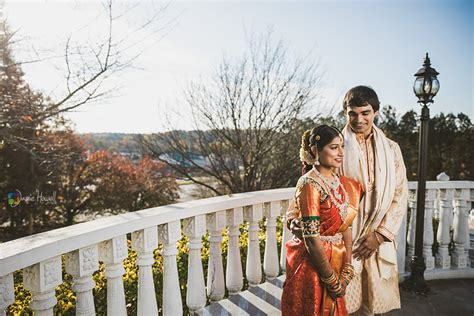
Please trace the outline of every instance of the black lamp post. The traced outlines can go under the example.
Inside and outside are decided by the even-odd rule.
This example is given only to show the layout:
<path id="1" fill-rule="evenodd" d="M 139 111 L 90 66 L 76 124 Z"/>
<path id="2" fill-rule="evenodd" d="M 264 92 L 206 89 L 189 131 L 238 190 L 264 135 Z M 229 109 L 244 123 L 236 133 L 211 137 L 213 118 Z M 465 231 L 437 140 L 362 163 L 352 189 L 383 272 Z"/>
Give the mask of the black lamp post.
<path id="1" fill-rule="evenodd" d="M 423 256 L 423 242 L 424 224 L 426 181 L 427 148 L 428 142 L 428 126 L 430 117 L 428 104 L 433 102 L 433 98 L 437 93 L 440 87 L 437 78 L 438 73 L 431 65 L 427 52 L 423 66 L 419 69 L 415 75 L 416 79 L 414 85 L 414 92 L 422 105 L 420 120 L 421 121 L 419 139 L 418 174 L 417 204 L 416 213 L 415 253 L 411 262 L 411 274 L 405 285 L 409 289 L 421 294 L 428 293 L 428 288 L 424 278 L 424 272 L 426 268 L 425 262 Z"/>

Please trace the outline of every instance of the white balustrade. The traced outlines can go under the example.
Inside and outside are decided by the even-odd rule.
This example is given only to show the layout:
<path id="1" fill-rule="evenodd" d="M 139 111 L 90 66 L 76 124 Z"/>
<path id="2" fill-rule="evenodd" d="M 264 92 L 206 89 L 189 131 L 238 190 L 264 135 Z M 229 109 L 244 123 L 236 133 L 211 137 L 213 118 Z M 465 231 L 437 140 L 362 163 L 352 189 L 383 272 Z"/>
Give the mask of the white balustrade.
<path id="1" fill-rule="evenodd" d="M 137 315 L 156 315 L 159 311 L 156 298 L 159 293 L 162 297 L 161 312 L 165 315 L 182 315 L 184 303 L 188 306 L 190 313 L 198 312 L 206 303 L 206 289 L 201 257 L 202 237 L 208 228 L 210 245 L 207 280 L 207 294 L 211 301 L 222 300 L 225 294 L 225 285 L 230 295 L 243 291 L 244 280 L 239 243 L 240 232 L 244 219 L 248 224 L 248 245 L 245 274 L 250 287 L 262 283 L 262 270 L 267 280 L 277 277 L 281 268 L 285 272 L 286 256 L 285 244 L 292 236 L 286 227 L 285 216 L 280 217 L 283 223 L 280 258 L 278 256 L 276 224 L 279 216 L 284 215 L 294 192 L 292 188 L 237 194 L 158 207 L 100 219 L 0 244 L 0 314 L 6 314 L 6 309 L 14 300 L 13 274 L 23 269 L 23 286 L 32 292 L 31 309 L 35 315 L 53 315 L 53 309 L 56 304 L 55 288 L 62 283 L 61 256 L 65 257 L 65 268 L 73 277 L 73 289 L 76 294 L 76 314 L 81 315 L 94 315 L 95 310 L 92 290 L 94 286 L 92 275 L 98 268 L 99 260 L 104 263 L 107 282 L 107 315 L 127 315 L 124 285 L 122 279 L 124 272 L 123 260 L 128 256 L 126 235 L 131 233 L 132 249 L 138 253 L 138 284 Z M 425 275 L 428 279 L 463 277 L 474 277 L 474 269 L 470 268 L 467 254 L 470 249 L 468 223 L 468 214 L 474 191 L 474 181 L 428 181 L 425 208 L 423 253 L 427 267 Z M 398 239 L 400 272 L 403 276 L 403 259 L 409 264 L 414 252 L 416 223 L 416 183 L 410 182 L 408 230 L 406 240 L 402 225 Z M 187 284 L 180 284 L 177 261 L 177 244 L 181 237 L 181 227 L 189 239 L 188 269 L 186 303 L 181 298 L 181 289 Z M 154 262 L 154 252 L 158 247 L 158 242 L 163 245 L 161 255 L 163 259 L 163 289 L 155 289 L 152 266 Z M 228 234 L 227 264 L 224 278 L 221 248 L 222 232 L 227 224 Z M 439 247 L 434 261 L 432 251 L 434 234 L 432 222 L 436 205 L 439 222 L 436 237 Z M 263 264 L 260 256 L 259 223 L 264 215 L 266 230 Z M 453 253 L 449 256 L 449 246 L 453 239 L 455 245 Z M 408 255 L 405 259 L 403 246 L 406 241 Z M 451 241 L 450 228 L 455 232 Z"/>
<path id="2" fill-rule="evenodd" d="M 188 249 L 189 247 L 188 268 L 188 282 L 187 287 L 186 302 L 190 312 L 194 312 L 204 307 L 206 303 L 206 293 L 201 256 L 202 238 L 206 230 L 206 215 L 200 215 L 190 218 L 184 220 L 184 232 L 189 238 Z"/>
<path id="3" fill-rule="evenodd" d="M 439 247 L 436 256 L 436 267 L 443 269 L 449 269 L 451 266 L 451 257 L 449 254 L 450 232 L 450 227 L 452 222 L 453 216 L 453 211 L 454 189 L 443 189 L 438 191 L 439 207 L 439 214 L 440 218 L 437 233 L 437 240 Z"/>
<path id="4" fill-rule="evenodd" d="M 122 277 L 125 272 L 123 265 L 123 261 L 128 255 L 127 240 L 125 235 L 120 236 L 100 243 L 98 247 L 99 251 L 99 260 L 103 262 L 105 266 L 105 270 L 104 274 L 107 279 L 107 315 L 127 316 L 126 302 L 123 282 Z"/>
<path id="5" fill-rule="evenodd" d="M 246 273 L 246 277 L 248 282 L 250 286 L 256 286 L 261 283 L 262 279 L 262 273 L 261 260 L 259 240 L 258 236 L 259 228 L 259 220 L 261 220 L 263 216 L 262 212 L 263 210 L 263 204 L 256 204 L 251 206 L 246 207 L 244 211 L 244 219 L 249 222 L 248 231 L 248 245 L 247 250 Z"/>
<path id="6" fill-rule="evenodd" d="M 23 284 L 25 288 L 29 289 L 32 295 L 32 301 L 29 306 L 35 316 L 53 316 L 53 309 L 57 302 L 55 295 L 55 288 L 62 283 L 62 272 L 61 257 L 59 256 L 44 261 L 23 269 Z"/>
<path id="7" fill-rule="evenodd" d="M 212 301 L 217 301 L 222 299 L 225 294 L 225 288 L 224 273 L 222 259 L 221 243 L 223 238 L 222 236 L 222 232 L 226 224 L 226 211 L 221 211 L 207 215 L 207 225 L 209 232 L 210 252 L 208 264 L 207 285 L 207 294 Z"/>
<path id="8" fill-rule="evenodd" d="M 95 283 L 92 278 L 93 273 L 98 270 L 98 250 L 97 245 L 94 245 L 76 250 L 65 255 L 65 266 L 66 272 L 70 274 L 73 278 L 73 284 L 72 289 L 76 294 L 76 315 L 94 315 L 95 311 L 94 300 L 92 290 L 95 286 Z"/>
<path id="9" fill-rule="evenodd" d="M 266 230 L 264 261 L 263 266 L 266 279 L 268 280 L 276 278 L 279 274 L 279 262 L 278 258 L 277 237 L 276 233 L 277 219 L 281 212 L 281 202 L 279 201 L 269 203 L 265 203 Z"/>
<path id="10" fill-rule="evenodd" d="M 435 259 L 432 250 L 434 238 L 433 225 L 433 215 L 434 203 L 436 196 L 436 190 L 430 189 L 426 193 L 425 206 L 424 223 L 423 246 L 423 255 L 425 262 L 426 270 L 433 270 L 435 266 Z"/>
<path id="11" fill-rule="evenodd" d="M 243 221 L 243 207 L 239 207 L 233 209 L 227 210 L 226 216 L 227 214 L 228 236 L 229 240 L 228 245 L 227 261 L 226 274 L 226 286 L 230 294 L 234 294 L 240 292 L 243 286 L 243 276 L 239 243 L 240 230 L 239 228 Z"/>
<path id="12" fill-rule="evenodd" d="M 138 259 L 137 263 L 139 268 L 138 275 L 139 275 L 138 286 L 138 299 L 137 316 L 157 315 L 158 313 L 153 276 L 152 266 L 155 261 L 154 258 L 154 251 L 158 245 L 157 228 L 153 226 L 132 233 L 132 249 L 136 251 L 138 255 Z"/>
<path id="13" fill-rule="evenodd" d="M 163 244 L 163 249 L 162 253 L 163 259 L 163 315 L 182 315 L 182 304 L 178 272 L 177 261 L 177 256 L 178 252 L 177 247 L 177 243 L 181 238 L 181 226 L 180 221 L 175 221 L 158 226 L 159 241 Z"/>

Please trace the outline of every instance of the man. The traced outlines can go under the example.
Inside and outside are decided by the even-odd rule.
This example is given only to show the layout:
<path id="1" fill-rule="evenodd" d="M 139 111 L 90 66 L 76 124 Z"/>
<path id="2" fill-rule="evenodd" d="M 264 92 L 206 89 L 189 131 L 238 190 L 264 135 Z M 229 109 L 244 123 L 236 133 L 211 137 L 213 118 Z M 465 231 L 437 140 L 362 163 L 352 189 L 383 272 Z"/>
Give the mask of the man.
<path id="1" fill-rule="evenodd" d="M 380 103 L 374 90 L 365 86 L 358 86 L 349 90 L 344 99 L 343 106 L 347 119 L 347 124 L 343 131 L 345 142 L 345 156 L 341 171 L 343 175 L 357 179 L 363 186 L 365 194 L 361 201 L 358 214 L 355 219 L 352 227 L 354 244 L 353 257 L 353 263 L 356 271 L 356 275 L 346 290 L 346 300 L 348 311 L 357 315 L 369 315 L 385 313 L 391 310 L 400 308 L 400 298 L 398 280 L 397 258 L 395 240 L 407 207 L 408 190 L 407 185 L 406 171 L 399 145 L 386 137 L 383 132 L 374 125 L 374 120 L 378 113 Z M 298 222 L 289 220 L 293 233 L 299 233 Z"/>

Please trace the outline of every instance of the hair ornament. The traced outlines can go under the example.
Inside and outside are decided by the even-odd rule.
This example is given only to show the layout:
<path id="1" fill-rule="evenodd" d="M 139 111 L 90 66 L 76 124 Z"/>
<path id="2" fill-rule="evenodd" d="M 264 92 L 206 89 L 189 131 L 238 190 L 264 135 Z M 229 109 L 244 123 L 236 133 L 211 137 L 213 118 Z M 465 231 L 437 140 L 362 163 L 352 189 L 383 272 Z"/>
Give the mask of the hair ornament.
<path id="1" fill-rule="evenodd" d="M 304 162 L 308 165 L 314 165 L 316 161 L 316 160 L 310 152 L 302 148 L 300 148 L 299 157 L 300 155 L 300 161 Z"/>

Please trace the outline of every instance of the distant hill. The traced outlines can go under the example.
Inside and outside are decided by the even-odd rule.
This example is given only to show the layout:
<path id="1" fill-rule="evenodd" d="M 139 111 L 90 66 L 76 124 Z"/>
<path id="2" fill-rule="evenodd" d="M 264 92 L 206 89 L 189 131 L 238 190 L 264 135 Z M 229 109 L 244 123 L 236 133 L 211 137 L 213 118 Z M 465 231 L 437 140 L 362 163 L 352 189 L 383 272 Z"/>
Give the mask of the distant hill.
<path id="1" fill-rule="evenodd" d="M 113 133 L 88 133 L 86 134 L 80 134 L 80 136 L 90 147 L 92 151 L 107 150 L 112 152 L 123 153 L 140 153 L 139 146 L 135 140 L 139 134 Z"/>
<path id="2" fill-rule="evenodd" d="M 139 160 L 141 157 L 140 145 L 135 141 L 140 134 L 114 133 L 86 133 L 78 135 L 85 141 L 91 151 L 105 150 L 117 153 L 130 158 L 133 160 Z M 177 131 L 179 134 L 179 138 L 191 144 L 195 131 Z M 182 161 L 178 153 L 170 152 L 166 155 L 165 159 L 169 160 Z M 197 155 L 192 159 L 196 159 L 198 164 L 205 164 L 204 157 Z"/>

